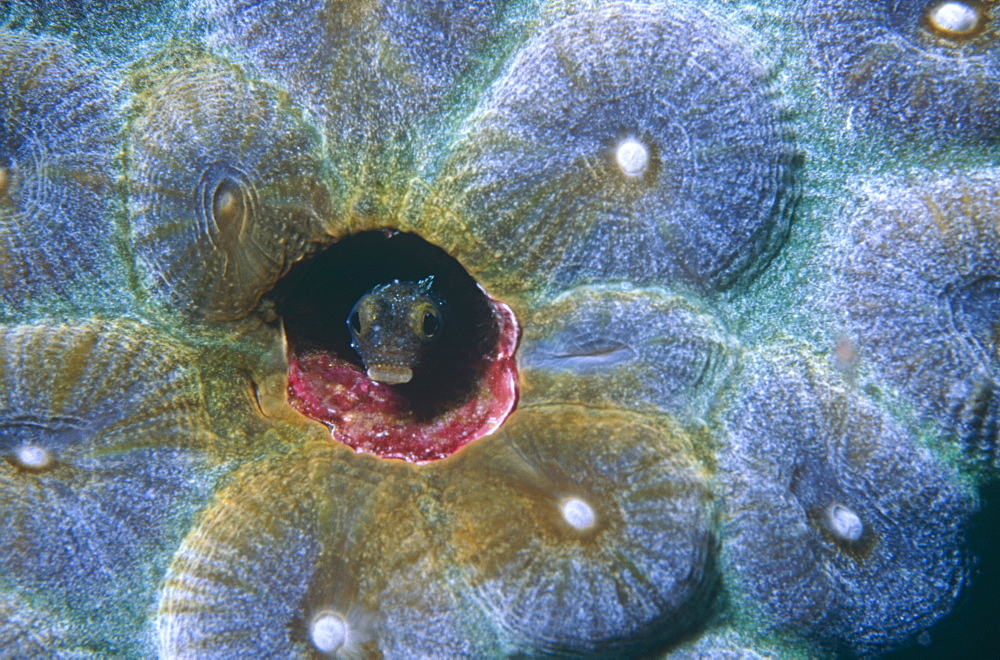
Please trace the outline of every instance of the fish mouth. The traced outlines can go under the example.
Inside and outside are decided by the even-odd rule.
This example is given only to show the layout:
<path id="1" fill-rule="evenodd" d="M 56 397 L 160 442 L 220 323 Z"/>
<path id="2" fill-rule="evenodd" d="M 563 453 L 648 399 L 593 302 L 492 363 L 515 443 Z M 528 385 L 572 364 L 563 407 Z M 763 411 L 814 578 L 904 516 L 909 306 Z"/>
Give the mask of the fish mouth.
<path id="1" fill-rule="evenodd" d="M 405 366 L 393 365 L 373 365 L 367 368 L 367 375 L 371 380 L 391 385 L 409 383 L 413 376 L 413 372 L 411 368 Z"/>

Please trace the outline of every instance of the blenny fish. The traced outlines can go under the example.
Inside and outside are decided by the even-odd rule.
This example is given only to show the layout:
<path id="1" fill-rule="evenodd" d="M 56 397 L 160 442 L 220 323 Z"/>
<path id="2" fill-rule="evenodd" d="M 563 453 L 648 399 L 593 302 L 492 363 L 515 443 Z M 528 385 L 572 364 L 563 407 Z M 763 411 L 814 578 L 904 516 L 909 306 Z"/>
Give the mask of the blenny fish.
<path id="1" fill-rule="evenodd" d="M 400 384 L 410 382 L 430 346 L 439 342 L 445 330 L 444 301 L 433 291 L 433 275 L 416 282 L 402 282 L 398 280 L 375 286 L 361 297 L 349 313 L 348 324 L 352 338 L 351 346 L 357 351 L 364 363 L 369 379 L 388 384 Z"/>

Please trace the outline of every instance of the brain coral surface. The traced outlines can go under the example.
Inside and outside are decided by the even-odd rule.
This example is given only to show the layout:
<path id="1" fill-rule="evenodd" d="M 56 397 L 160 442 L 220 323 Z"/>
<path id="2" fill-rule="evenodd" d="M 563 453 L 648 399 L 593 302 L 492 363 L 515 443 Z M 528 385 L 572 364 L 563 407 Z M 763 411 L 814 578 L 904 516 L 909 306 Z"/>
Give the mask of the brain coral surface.
<path id="1" fill-rule="evenodd" d="M 927 640 L 976 580 L 968 533 L 1000 463 L 1000 9 L 993 0 L 470 0 L 239 0 L 14 2 L 0 3 L 0 629 L 0 648 L 10 657 L 783 657 L 876 655 Z"/>

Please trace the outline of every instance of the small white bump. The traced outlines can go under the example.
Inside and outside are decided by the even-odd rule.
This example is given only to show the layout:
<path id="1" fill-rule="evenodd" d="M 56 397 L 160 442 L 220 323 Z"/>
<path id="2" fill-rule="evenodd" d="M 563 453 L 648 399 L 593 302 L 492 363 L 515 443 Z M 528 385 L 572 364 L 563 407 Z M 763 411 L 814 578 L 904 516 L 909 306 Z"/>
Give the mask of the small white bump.
<path id="1" fill-rule="evenodd" d="M 333 653 L 343 647 L 347 640 L 348 632 L 348 626 L 345 620 L 336 612 L 324 609 L 313 618 L 310 630 L 311 639 L 315 647 L 322 653 Z"/>
<path id="2" fill-rule="evenodd" d="M 648 165 L 649 155 L 647 148 L 643 143 L 633 138 L 628 138 L 619 144 L 616 153 L 616 161 L 624 174 L 631 177 L 636 177 L 642 175 L 645 171 Z"/>
<path id="3" fill-rule="evenodd" d="M 932 27 L 941 31 L 961 35 L 969 34 L 979 27 L 981 16 L 977 9 L 963 2 L 949 1 L 937 5 L 928 12 L 928 19 Z"/>
<path id="4" fill-rule="evenodd" d="M 20 466 L 26 469 L 33 470 L 42 470 L 48 468 L 53 461 L 53 456 L 47 449 L 34 445 L 25 445 L 18 447 L 15 451 L 15 459 Z"/>
<path id="5" fill-rule="evenodd" d="M 830 506 L 827 512 L 827 522 L 830 530 L 839 538 L 845 541 L 854 542 L 858 541 L 862 537 L 864 530 L 864 526 L 860 518 L 854 511 L 847 507 L 839 504 L 835 504 Z"/>
<path id="6" fill-rule="evenodd" d="M 578 530 L 585 530 L 591 528 L 594 524 L 596 520 L 596 514 L 590 505 L 580 499 L 571 497 L 564 499 L 560 505 L 562 514 L 564 519 L 569 525 Z"/>

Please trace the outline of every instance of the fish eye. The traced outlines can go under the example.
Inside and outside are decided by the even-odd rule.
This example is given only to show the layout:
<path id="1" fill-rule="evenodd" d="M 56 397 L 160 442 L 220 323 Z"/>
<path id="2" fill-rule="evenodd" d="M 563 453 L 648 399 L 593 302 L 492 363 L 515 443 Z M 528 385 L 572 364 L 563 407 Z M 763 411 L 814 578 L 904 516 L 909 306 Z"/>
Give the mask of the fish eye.
<path id="1" fill-rule="evenodd" d="M 378 313 L 378 309 L 376 303 L 377 297 L 370 292 L 362 296 L 355 304 L 349 314 L 347 321 L 350 330 L 356 338 L 362 338 L 367 334 L 371 333 L 373 328 L 376 324 Z"/>
<path id="2" fill-rule="evenodd" d="M 439 329 L 440 324 L 436 316 L 429 311 L 424 313 L 422 329 L 424 334 L 429 337 L 433 337 Z"/>
<path id="3" fill-rule="evenodd" d="M 443 325 L 439 310 L 432 302 L 426 300 L 417 303 L 412 309 L 411 314 L 411 327 L 413 331 L 420 339 L 425 340 L 433 339 L 440 334 Z"/>

